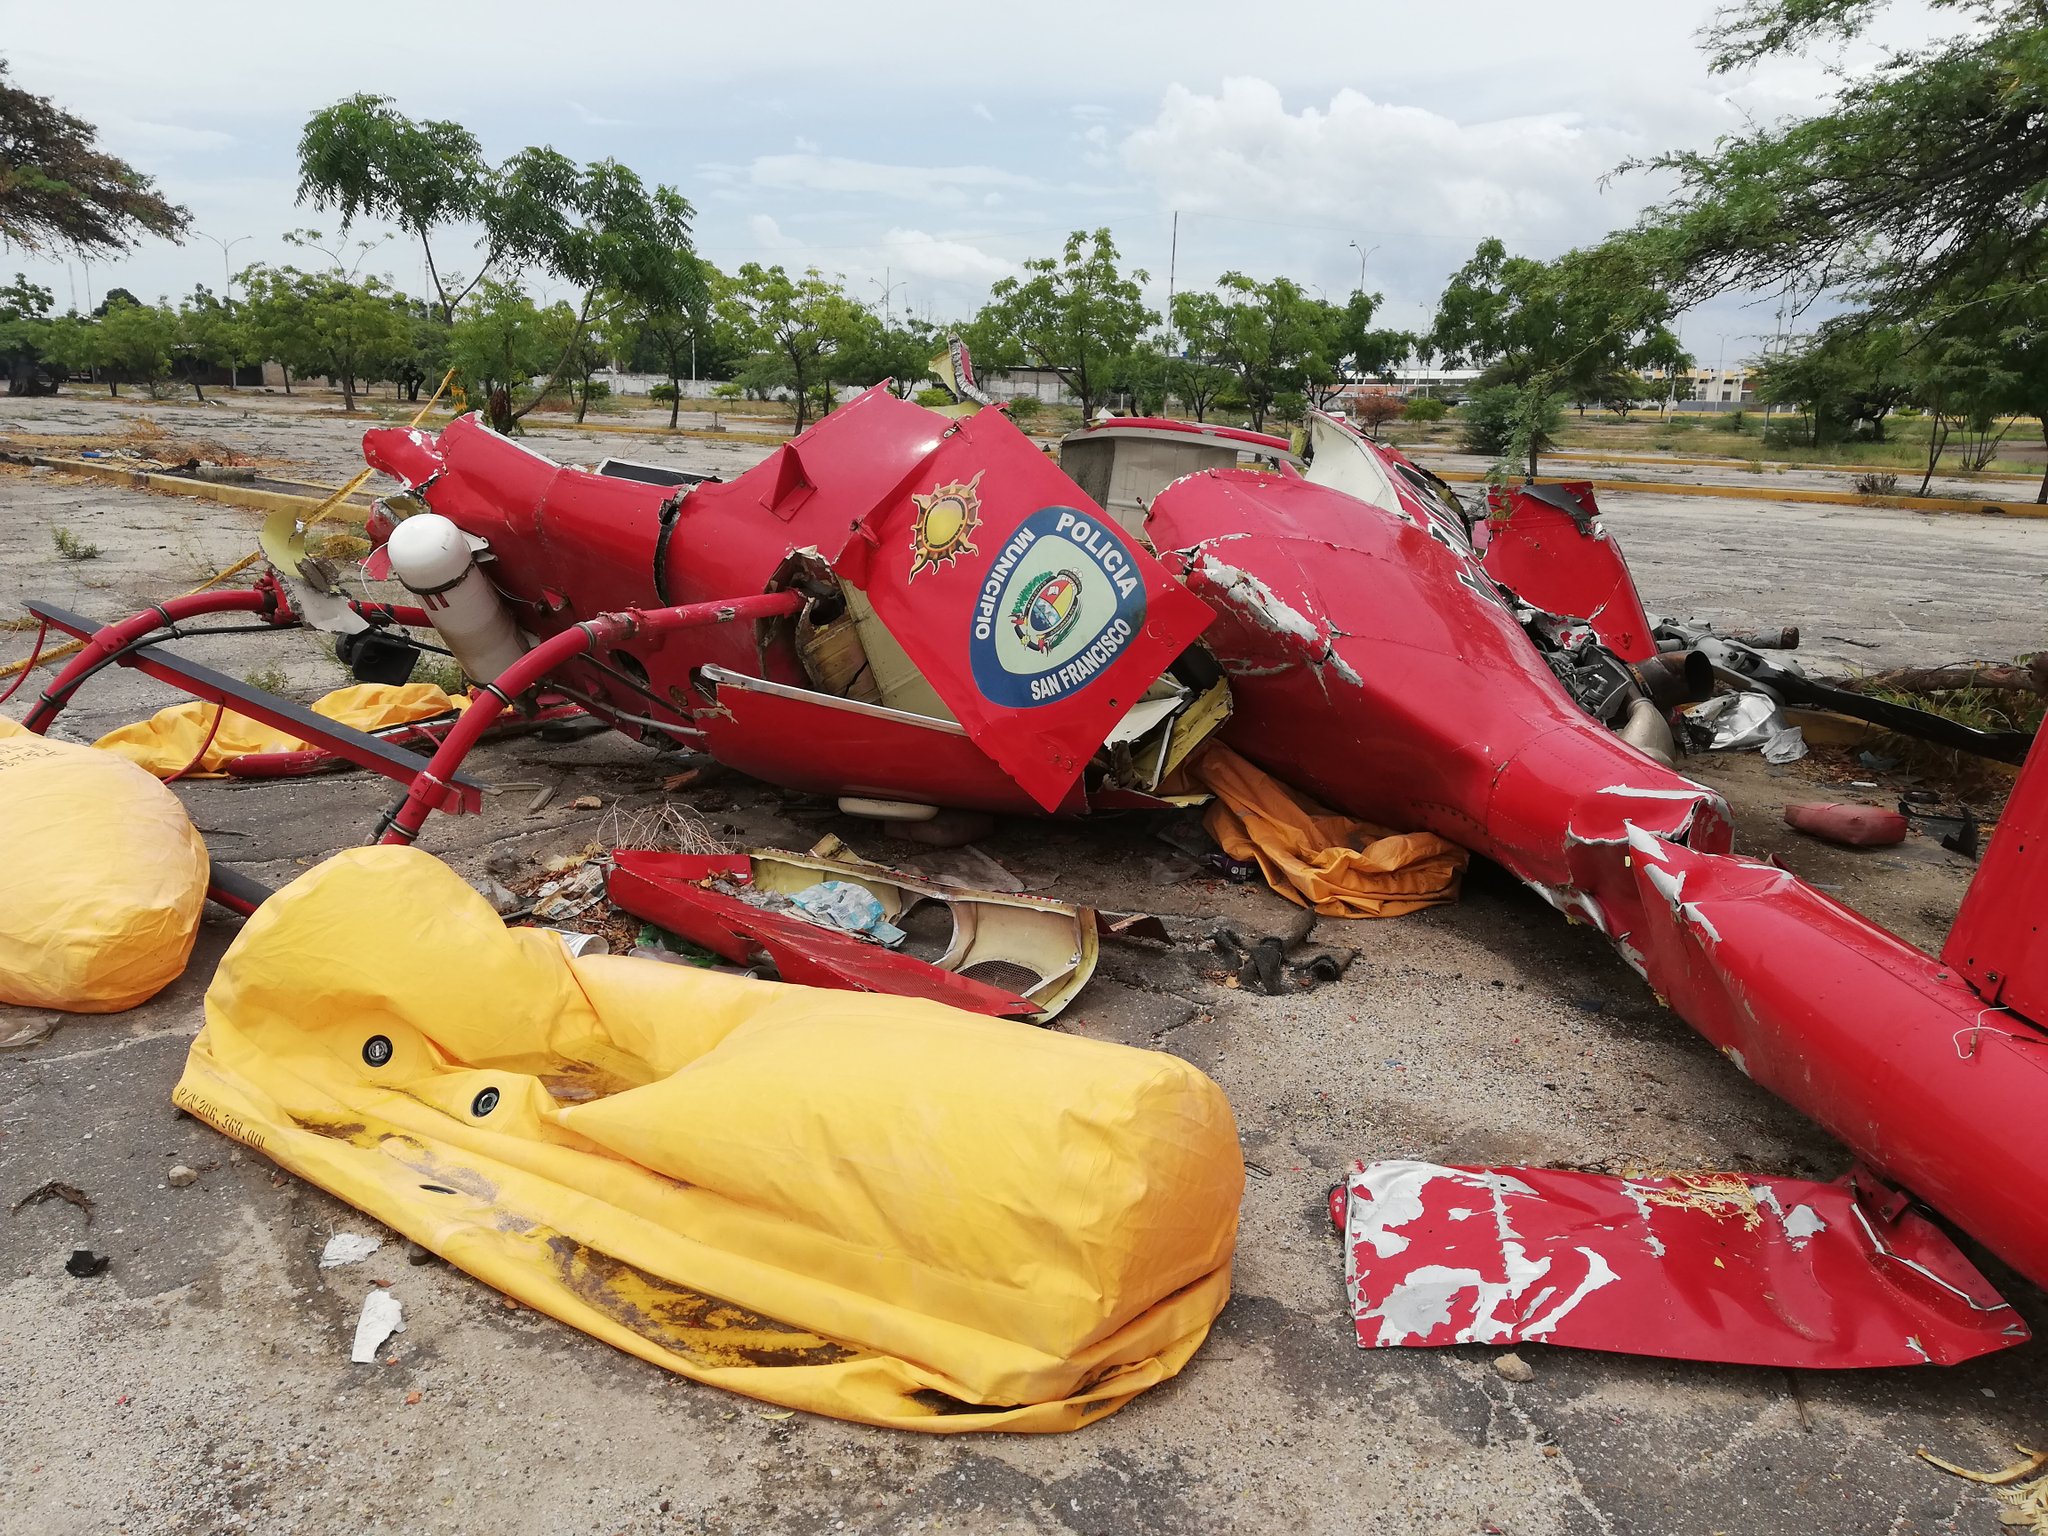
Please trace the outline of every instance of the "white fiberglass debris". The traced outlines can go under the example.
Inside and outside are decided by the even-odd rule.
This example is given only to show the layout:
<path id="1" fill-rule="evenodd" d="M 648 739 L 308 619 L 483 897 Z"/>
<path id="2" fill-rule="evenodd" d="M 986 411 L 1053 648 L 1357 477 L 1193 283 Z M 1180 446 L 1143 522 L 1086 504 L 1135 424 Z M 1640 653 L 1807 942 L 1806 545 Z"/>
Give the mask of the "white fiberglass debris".
<path id="1" fill-rule="evenodd" d="M 381 1240 L 375 1237 L 339 1231 L 330 1237 L 321 1254 L 318 1265 L 322 1269 L 330 1269 L 362 1261 L 382 1247 Z"/>
<path id="2" fill-rule="evenodd" d="M 1809 1205 L 1797 1204 L 1784 1217 L 1784 1230 L 1796 1248 L 1803 1247 L 1805 1242 L 1826 1229 L 1826 1223 Z"/>
<path id="3" fill-rule="evenodd" d="M 355 1331 L 351 1355 L 352 1363 L 369 1364 L 376 1363 L 380 1349 L 391 1335 L 404 1330 L 403 1311 L 401 1303 L 391 1291 L 373 1287 L 366 1297 Z"/>

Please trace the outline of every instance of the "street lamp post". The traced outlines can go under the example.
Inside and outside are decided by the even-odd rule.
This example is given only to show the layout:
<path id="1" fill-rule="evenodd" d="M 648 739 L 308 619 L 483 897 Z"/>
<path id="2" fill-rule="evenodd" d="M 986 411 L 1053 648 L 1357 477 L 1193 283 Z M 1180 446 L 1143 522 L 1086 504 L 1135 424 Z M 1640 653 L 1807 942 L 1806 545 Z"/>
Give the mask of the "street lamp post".
<path id="1" fill-rule="evenodd" d="M 881 289 L 881 295 L 876 307 L 878 317 L 886 324 L 889 300 L 891 295 L 896 289 L 907 286 L 907 282 L 893 283 L 888 280 L 892 270 L 885 266 L 885 276 L 883 280 L 869 279 L 870 285 Z"/>
<path id="2" fill-rule="evenodd" d="M 1360 276 L 1356 292 L 1365 292 L 1366 268 L 1369 257 L 1380 248 L 1378 243 L 1369 248 L 1362 247 L 1356 240 L 1348 241 L 1349 248 L 1360 251 Z"/>
<path id="3" fill-rule="evenodd" d="M 195 229 L 194 233 L 216 244 L 222 250 L 224 279 L 222 297 L 224 303 L 231 300 L 232 277 L 230 255 L 233 246 L 252 238 L 246 235 L 226 240 Z M 230 367 L 230 388 L 238 388 L 238 364 L 231 358 Z"/>

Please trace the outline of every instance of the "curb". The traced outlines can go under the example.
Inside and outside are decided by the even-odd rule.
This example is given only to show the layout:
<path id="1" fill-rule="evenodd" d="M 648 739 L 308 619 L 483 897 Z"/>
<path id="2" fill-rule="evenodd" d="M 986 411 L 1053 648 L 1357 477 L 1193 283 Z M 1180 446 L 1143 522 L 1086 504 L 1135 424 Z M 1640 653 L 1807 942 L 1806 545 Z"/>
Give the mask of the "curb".
<path id="1" fill-rule="evenodd" d="M 265 490 L 232 482 L 213 482 L 89 461 L 27 454 L 31 462 L 61 473 L 83 476 L 133 488 L 203 500 L 265 512 L 289 511 L 295 514 L 310 514 L 324 505 L 334 494 L 330 488 L 305 484 L 303 493 Z M 372 498 L 359 492 L 331 510 L 329 515 L 339 521 L 360 524 L 369 512 Z M 303 482 L 280 482 L 297 485 Z"/>
<path id="2" fill-rule="evenodd" d="M 737 442 L 778 447 L 794 438 L 794 432 L 776 433 L 738 429 L 715 430 L 683 427 L 672 429 L 661 426 L 648 427 L 611 423 L 560 421 L 527 417 L 520 424 L 528 429 L 551 430 L 665 438 L 685 438 L 715 442 Z M 437 416 L 422 422 L 423 426 L 443 426 L 456 418 L 453 414 L 443 417 Z"/>

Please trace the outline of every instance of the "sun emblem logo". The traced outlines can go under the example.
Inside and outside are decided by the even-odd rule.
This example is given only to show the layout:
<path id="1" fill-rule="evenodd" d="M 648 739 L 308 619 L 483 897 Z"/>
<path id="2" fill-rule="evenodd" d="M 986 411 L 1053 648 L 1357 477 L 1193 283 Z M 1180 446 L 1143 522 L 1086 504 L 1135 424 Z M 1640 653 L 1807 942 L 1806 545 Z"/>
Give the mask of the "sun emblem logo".
<path id="1" fill-rule="evenodd" d="M 969 482 L 942 484 L 926 494 L 912 496 L 915 512 L 912 531 L 913 562 L 906 580 L 913 579 L 923 570 L 956 561 L 959 556 L 978 552 L 970 537 L 979 525 L 978 485 L 984 471 L 978 471 Z"/>

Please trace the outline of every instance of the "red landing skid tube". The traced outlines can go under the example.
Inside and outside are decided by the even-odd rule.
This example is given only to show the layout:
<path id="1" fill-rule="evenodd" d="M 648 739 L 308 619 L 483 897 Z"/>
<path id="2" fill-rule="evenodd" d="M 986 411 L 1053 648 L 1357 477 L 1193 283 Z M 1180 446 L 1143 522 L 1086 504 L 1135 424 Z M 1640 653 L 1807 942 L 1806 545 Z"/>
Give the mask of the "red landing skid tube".
<path id="1" fill-rule="evenodd" d="M 43 691 L 22 722 L 28 731 L 44 735 L 85 679 L 158 631 L 170 629 L 182 620 L 209 614 L 236 612 L 258 613 L 274 623 L 289 624 L 293 620 L 276 587 L 266 584 L 255 588 L 204 592 L 173 598 L 94 632 L 83 647 Z"/>
<path id="2" fill-rule="evenodd" d="M 738 620 L 749 621 L 795 614 L 805 601 L 799 592 L 787 591 L 713 602 L 600 615 L 547 638 L 527 652 L 490 683 L 482 685 L 472 703 L 446 735 L 428 766 L 418 773 L 401 805 L 390 815 L 381 843 L 413 843 L 430 811 L 446 795 L 456 767 L 502 710 L 569 660 L 597 649 L 615 647 L 637 638 L 658 643 L 660 637 L 680 631 Z"/>
<path id="3" fill-rule="evenodd" d="M 1939 963 L 1780 869 L 1730 855 L 1727 809 L 1718 795 L 1645 757 L 1576 708 L 1526 639 L 1507 600 L 1475 556 L 1403 489 L 1398 506 L 1380 507 L 1313 483 L 1226 470 L 1186 477 L 1156 497 L 1147 527 L 1162 557 L 1219 616 L 1204 638 L 1230 675 L 1236 707 L 1225 737 L 1247 756 L 1347 813 L 1387 824 L 1428 828 L 1503 864 L 1565 913 L 1594 924 L 1672 1007 L 1752 1078 L 1816 1120 L 1885 1178 L 1920 1195 L 2037 1284 L 2048 1277 L 2048 989 L 2048 950 L 2037 934 L 2048 907 L 2048 749 L 2037 745 Z"/>

